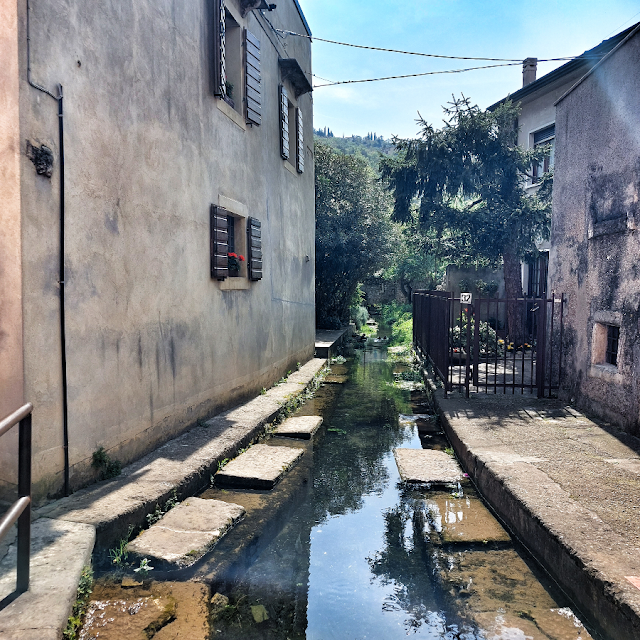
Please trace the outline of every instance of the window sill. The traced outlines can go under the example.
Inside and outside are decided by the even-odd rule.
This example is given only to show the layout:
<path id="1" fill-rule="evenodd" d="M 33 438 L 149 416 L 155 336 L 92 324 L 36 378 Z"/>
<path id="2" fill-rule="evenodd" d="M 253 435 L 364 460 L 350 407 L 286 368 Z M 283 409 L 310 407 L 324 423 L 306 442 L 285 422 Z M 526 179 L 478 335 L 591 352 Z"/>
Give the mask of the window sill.
<path id="1" fill-rule="evenodd" d="M 234 123 L 244 131 L 246 131 L 246 125 L 242 116 L 233 108 L 228 104 L 221 98 L 217 98 L 216 102 L 218 109 L 234 122 Z"/>
<path id="2" fill-rule="evenodd" d="M 296 176 L 300 175 L 295 168 L 291 165 L 289 161 L 285 160 L 284 163 L 285 168 L 291 173 Z"/>
<path id="3" fill-rule="evenodd" d="M 589 369 L 589 377 L 594 378 L 598 378 L 608 382 L 614 382 L 620 384 L 624 384 L 624 377 L 620 372 L 619 367 L 609 364 L 592 364 Z"/>
<path id="4" fill-rule="evenodd" d="M 245 277 L 229 277 L 224 280 L 219 281 L 220 290 L 226 291 L 231 290 L 246 290 L 250 289 L 250 281 Z"/>

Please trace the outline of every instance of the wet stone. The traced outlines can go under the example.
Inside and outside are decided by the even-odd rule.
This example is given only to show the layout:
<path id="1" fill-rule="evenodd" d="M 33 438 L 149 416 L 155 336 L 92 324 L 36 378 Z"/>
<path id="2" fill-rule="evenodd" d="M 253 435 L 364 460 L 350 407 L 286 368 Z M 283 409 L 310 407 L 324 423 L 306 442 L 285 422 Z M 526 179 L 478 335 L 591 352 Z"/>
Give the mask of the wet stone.
<path id="1" fill-rule="evenodd" d="M 438 425 L 436 416 L 429 414 L 422 414 L 402 415 L 399 416 L 399 422 L 400 426 L 411 426 L 415 425 L 417 427 L 418 433 L 439 433 L 441 430 Z"/>
<path id="2" fill-rule="evenodd" d="M 226 608 L 229 604 L 229 598 L 223 594 L 217 593 L 212 597 L 210 604 L 210 616 L 213 621 L 217 620 L 220 615 L 224 612 Z"/>
<path id="3" fill-rule="evenodd" d="M 182 638 L 192 640 L 206 640 L 210 637 L 208 615 L 209 588 L 205 584 L 193 582 L 151 582 L 149 592 L 138 587 L 124 589 L 119 585 L 97 581 L 91 597 L 84 626 L 79 637 L 83 640 L 146 640 L 152 637 L 156 640 L 177 640 Z"/>
<path id="4" fill-rule="evenodd" d="M 323 421 L 322 417 L 318 416 L 300 416 L 287 419 L 275 430 L 274 435 L 284 437 L 303 439 L 310 439 L 316 433 Z"/>
<path id="5" fill-rule="evenodd" d="M 245 452 L 230 462 L 216 474 L 215 479 L 216 486 L 249 489 L 271 489 L 298 461 L 305 451 L 298 448 L 258 444 L 251 447 Z"/>
<path id="6" fill-rule="evenodd" d="M 206 553 L 245 513 L 244 507 L 236 504 L 215 500 L 208 500 L 192 497 L 179 504 L 166 514 L 155 524 L 127 545 L 127 551 L 141 558 L 147 558 L 154 567 L 159 564 L 169 569 L 176 569 L 191 565 Z"/>
<path id="7" fill-rule="evenodd" d="M 402 482 L 435 485 L 448 485 L 457 483 L 464 478 L 455 458 L 442 451 L 419 449 L 410 449 L 398 448 L 393 451 Z"/>
<path id="8" fill-rule="evenodd" d="M 441 494 L 428 497 L 426 501 L 426 508 L 427 516 L 425 526 L 427 532 L 438 532 L 443 543 L 469 543 L 510 542 L 509 535 L 478 498 L 456 497 L 449 494 Z"/>

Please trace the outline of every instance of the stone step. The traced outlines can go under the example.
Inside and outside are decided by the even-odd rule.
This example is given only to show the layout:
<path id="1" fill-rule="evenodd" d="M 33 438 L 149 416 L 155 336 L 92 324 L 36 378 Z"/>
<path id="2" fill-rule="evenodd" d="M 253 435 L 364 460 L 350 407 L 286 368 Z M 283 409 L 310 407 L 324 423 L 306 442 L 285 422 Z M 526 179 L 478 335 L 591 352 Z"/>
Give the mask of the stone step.
<path id="1" fill-rule="evenodd" d="M 271 446 L 263 444 L 255 444 L 215 474 L 215 486 L 223 487 L 249 489 L 272 489 L 288 470 L 292 468 L 303 454 L 303 450 L 298 448 L 281 446 Z"/>
<path id="2" fill-rule="evenodd" d="M 279 425 L 274 432 L 275 436 L 303 439 L 310 439 L 316 433 L 323 421 L 323 418 L 319 416 L 298 416 L 289 418 Z"/>
<path id="3" fill-rule="evenodd" d="M 446 485 L 455 484 L 463 479 L 462 473 L 454 457 L 442 451 L 427 449 L 416 449 L 398 448 L 393 451 L 402 482 L 435 485 Z"/>
<path id="4" fill-rule="evenodd" d="M 192 565 L 217 543 L 244 515 L 245 510 L 242 506 L 217 500 L 209 500 L 191 497 L 176 506 L 168 512 L 156 523 L 127 545 L 127 551 L 140 559 L 147 558 L 151 567 L 162 569 L 177 569 Z"/>

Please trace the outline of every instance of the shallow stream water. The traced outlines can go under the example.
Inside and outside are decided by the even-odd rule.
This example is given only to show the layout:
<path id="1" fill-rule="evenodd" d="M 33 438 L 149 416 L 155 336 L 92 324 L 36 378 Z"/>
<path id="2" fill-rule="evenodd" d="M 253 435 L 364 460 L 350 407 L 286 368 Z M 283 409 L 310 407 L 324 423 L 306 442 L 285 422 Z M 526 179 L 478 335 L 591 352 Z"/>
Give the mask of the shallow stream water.
<path id="1" fill-rule="evenodd" d="M 491 515 L 469 483 L 438 490 L 402 486 L 392 452 L 395 447 L 448 449 L 448 442 L 434 427 L 419 435 L 416 415 L 429 413 L 425 395 L 407 382 L 397 382 L 406 368 L 387 361 L 385 349 L 365 349 L 345 364 L 334 366 L 323 387 L 297 412 L 302 415 L 323 415 L 324 424 L 312 443 L 298 443 L 275 437 L 269 444 L 304 447 L 302 462 L 272 491 L 225 491 L 212 487 L 201 496 L 235 502 L 247 507 L 247 517 L 200 564 L 180 579 L 196 579 L 211 586 L 210 595 L 224 606 L 209 612 L 209 637 L 230 639 L 387 640 L 409 636 L 451 640 L 525 640 L 534 639 L 574 640 L 591 638 L 561 595 Z M 173 623 L 158 631 L 158 638 L 175 636 L 165 635 Z"/>

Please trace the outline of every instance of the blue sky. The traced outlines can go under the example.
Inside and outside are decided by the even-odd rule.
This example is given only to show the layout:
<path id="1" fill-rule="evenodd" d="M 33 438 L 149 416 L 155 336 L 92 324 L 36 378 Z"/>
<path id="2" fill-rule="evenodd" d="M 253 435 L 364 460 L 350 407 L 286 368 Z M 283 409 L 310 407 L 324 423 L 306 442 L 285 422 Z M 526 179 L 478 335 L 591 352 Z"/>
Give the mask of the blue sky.
<path id="1" fill-rule="evenodd" d="M 318 37 L 366 45 L 446 55 L 522 59 L 527 57 L 550 58 L 578 55 L 640 20 L 640 2 L 633 0 L 543 0 L 536 2 L 497 0 L 395 0 L 299 0 L 313 34 Z M 451 95 L 463 93 L 483 108 L 522 87 L 522 68 L 518 65 L 456 74 L 319 88 L 314 91 L 314 124 L 315 128 L 327 126 L 338 136 L 374 132 L 387 138 L 393 136 L 414 137 L 419 129 L 415 121 L 419 112 L 428 121 L 438 127 L 442 121 L 441 106 L 451 99 Z M 315 75 L 332 81 L 367 78 L 458 68 L 492 63 L 432 59 L 348 48 L 313 40 L 313 71 Z M 538 64 L 538 77 L 564 63 Z M 316 77 L 315 84 L 324 82 Z"/>

